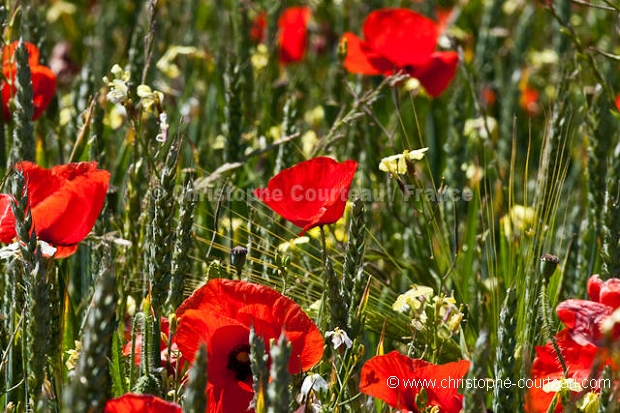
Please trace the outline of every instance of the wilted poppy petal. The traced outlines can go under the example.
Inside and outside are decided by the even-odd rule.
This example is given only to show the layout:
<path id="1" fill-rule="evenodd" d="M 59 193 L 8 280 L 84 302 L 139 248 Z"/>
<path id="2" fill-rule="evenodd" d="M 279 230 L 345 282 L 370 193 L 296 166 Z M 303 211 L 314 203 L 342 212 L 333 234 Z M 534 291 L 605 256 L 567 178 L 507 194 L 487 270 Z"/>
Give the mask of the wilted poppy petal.
<path id="1" fill-rule="evenodd" d="M 407 9 L 383 9 L 374 11 L 370 13 L 364 23 L 363 29 L 365 41 L 371 48 L 382 56 L 401 68 L 410 65 L 418 65 L 426 62 L 435 49 L 438 33 L 435 22 L 426 17 Z"/>
<path id="2" fill-rule="evenodd" d="M 152 395 L 127 394 L 107 402 L 102 413 L 181 413 L 182 411 L 181 407 L 174 403 L 168 402 Z"/>
<path id="3" fill-rule="evenodd" d="M 388 70 L 393 69 L 393 64 L 370 49 L 363 44 L 362 40 L 358 38 L 355 34 L 348 32 L 343 35 L 341 42 L 342 41 L 346 41 L 347 51 L 343 64 L 348 72 L 369 75 L 377 75 L 385 72 L 379 68 L 384 67 Z"/>
<path id="4" fill-rule="evenodd" d="M 452 80 L 455 74 L 458 61 L 458 54 L 455 52 L 434 52 L 428 62 L 418 68 L 414 69 L 411 74 L 417 78 L 431 96 L 437 97 L 442 93 Z"/>
<path id="5" fill-rule="evenodd" d="M 278 25 L 280 30 L 279 40 L 280 50 L 280 61 L 283 63 L 290 63 L 302 60 L 306 50 L 307 40 L 307 26 L 311 16 L 311 12 L 309 7 L 290 7 L 283 12 L 278 21 Z"/>
<path id="6" fill-rule="evenodd" d="M 301 236 L 309 229 L 316 226 L 333 223 L 342 217 L 348 196 L 350 186 L 358 164 L 351 160 L 340 163 L 328 157 L 318 157 L 298 164 L 282 171 L 270 180 L 267 188 L 255 189 L 254 194 L 277 213 L 297 226 L 302 228 Z"/>
<path id="7" fill-rule="evenodd" d="M 562 302 L 557 306 L 556 311 L 559 318 L 566 326 L 570 333 L 571 338 L 580 345 L 595 344 L 600 339 L 601 335 L 600 327 L 602 322 L 613 312 L 612 308 L 606 305 L 586 300 L 570 299 Z"/>
<path id="8" fill-rule="evenodd" d="M 4 194 L 0 194 L 0 242 L 5 243 L 10 243 L 14 239 L 16 235 L 15 228 L 15 218 L 13 214 L 11 204 L 14 199 L 11 195 Z"/>

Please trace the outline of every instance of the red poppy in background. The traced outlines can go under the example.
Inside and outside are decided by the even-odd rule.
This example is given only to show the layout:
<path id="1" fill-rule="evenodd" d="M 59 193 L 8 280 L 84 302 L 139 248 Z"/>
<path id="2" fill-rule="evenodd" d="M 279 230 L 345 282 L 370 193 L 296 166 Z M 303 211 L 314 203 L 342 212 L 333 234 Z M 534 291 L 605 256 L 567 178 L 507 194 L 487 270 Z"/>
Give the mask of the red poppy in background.
<path id="1" fill-rule="evenodd" d="M 324 340 L 319 330 L 313 322 L 294 301 L 265 286 L 242 281 L 214 279 L 196 291 L 176 311 L 179 323 L 176 333 L 176 341 L 179 349 L 184 357 L 191 361 L 202 342 L 208 345 L 208 383 L 206 391 L 209 402 L 209 412 L 245 412 L 253 398 L 249 335 L 252 325 L 257 335 L 263 338 L 268 351 L 270 339 L 277 340 L 283 331 L 291 345 L 291 354 L 289 364 L 289 373 L 295 374 L 307 371 L 322 359 Z"/>
<path id="2" fill-rule="evenodd" d="M 266 17 L 267 15 L 265 11 L 260 11 L 256 16 L 253 21 L 250 33 L 250 38 L 256 43 L 260 43 L 264 41 L 266 26 Z"/>
<path id="3" fill-rule="evenodd" d="M 440 27 L 432 20 L 411 10 L 398 8 L 375 10 L 368 15 L 363 25 L 364 41 L 351 32 L 344 33 L 342 40 L 346 40 L 347 50 L 344 66 L 349 72 L 370 75 L 382 74 L 388 76 L 403 71 L 413 77 L 418 79 L 430 95 L 437 97 L 444 91 L 454 76 L 458 60 L 458 53 L 450 51 L 446 52 L 435 51 Z"/>
<path id="4" fill-rule="evenodd" d="M 178 365 L 183 366 L 183 359 L 178 357 L 178 348 L 174 340 L 170 345 L 171 354 L 169 351 L 170 329 L 170 324 L 168 319 L 164 317 L 160 317 L 160 330 L 161 334 L 160 345 L 160 358 L 162 367 L 170 367 L 172 373 Z M 139 365 L 141 361 L 143 335 L 141 331 L 135 335 L 134 361 L 136 365 Z M 126 329 L 126 338 L 128 341 L 123 347 L 122 352 L 123 356 L 127 357 L 131 355 L 132 351 L 131 332 L 131 328 Z"/>
<path id="5" fill-rule="evenodd" d="M 302 60 L 305 54 L 307 47 L 307 27 L 311 17 L 311 12 L 310 7 L 290 7 L 284 10 L 279 17 L 278 22 L 278 35 L 279 59 L 282 64 L 294 63 Z M 258 43 L 264 41 L 266 25 L 266 13 L 263 11 L 258 14 L 254 20 L 250 34 L 251 39 Z"/>
<path id="6" fill-rule="evenodd" d="M 34 120 L 40 117 L 49 104 L 55 93 L 56 87 L 56 77 L 52 70 L 45 66 L 39 65 L 39 51 L 35 45 L 26 41 L 24 43 L 29 55 L 28 63 L 30 67 L 33 93 L 33 104 L 34 108 L 33 119 Z M 12 118 L 9 110 L 9 101 L 16 92 L 16 88 L 12 84 L 14 83 L 17 69 L 14 59 L 14 52 L 20 42 L 15 41 L 9 46 L 5 47 L 3 51 L 3 72 L 6 79 L 10 79 L 11 85 L 4 81 L 2 85 L 2 96 L 3 116 L 5 121 L 9 121 Z"/>
<path id="7" fill-rule="evenodd" d="M 299 163 L 291 168 L 283 170 L 269 181 L 267 188 L 255 189 L 254 194 L 278 214 L 302 229 L 300 236 L 313 227 L 336 222 L 342 217 L 348 197 L 349 191 L 357 166 L 357 162 L 350 160 L 340 163 L 328 157 L 319 157 Z"/>
<path id="8" fill-rule="evenodd" d="M 103 207 L 109 183 L 110 175 L 108 171 L 97 169 L 97 162 L 85 162 L 60 165 L 47 170 L 27 161 L 16 164 L 15 169 L 20 170 L 24 175 L 27 188 L 29 205 L 35 230 L 38 238 L 48 243 L 56 248 L 55 258 L 64 258 L 74 253 L 77 249 L 77 244 L 82 241 L 91 230 Z M 15 218 L 10 205 L 14 198 L 10 195 L 0 193 L 0 242 L 9 243 L 16 237 L 15 226 Z"/>
<path id="9" fill-rule="evenodd" d="M 539 98 L 539 91 L 535 89 L 531 88 L 526 84 L 521 88 L 521 95 L 519 101 L 520 106 L 525 110 L 529 117 L 534 117 L 540 113 Z"/>
<path id="10" fill-rule="evenodd" d="M 618 94 L 615 99 L 615 105 L 616 109 L 620 112 L 620 94 Z"/>
<path id="11" fill-rule="evenodd" d="M 278 21 L 279 33 L 278 42 L 280 49 L 280 62 L 284 64 L 297 62 L 302 60 L 305 54 L 307 45 L 307 26 L 311 16 L 311 12 L 309 7 L 289 7 L 280 16 Z"/>
<path id="12" fill-rule="evenodd" d="M 396 351 L 392 351 L 386 355 L 376 356 L 370 359 L 363 365 L 361 373 L 360 391 L 371 396 L 382 400 L 392 407 L 403 411 L 422 412 L 427 407 L 438 407 L 442 413 L 457 413 L 461 411 L 463 395 L 457 393 L 461 380 L 470 368 L 470 361 L 462 360 L 441 365 L 437 365 L 418 359 L 412 359 Z M 420 392 L 424 388 L 427 398 L 427 406 L 417 406 L 416 397 Z"/>
<path id="13" fill-rule="evenodd" d="M 146 394 L 142 395 L 129 393 L 107 402 L 102 413 L 181 413 L 182 411 L 181 407 L 177 404 L 166 401 L 155 396 Z"/>

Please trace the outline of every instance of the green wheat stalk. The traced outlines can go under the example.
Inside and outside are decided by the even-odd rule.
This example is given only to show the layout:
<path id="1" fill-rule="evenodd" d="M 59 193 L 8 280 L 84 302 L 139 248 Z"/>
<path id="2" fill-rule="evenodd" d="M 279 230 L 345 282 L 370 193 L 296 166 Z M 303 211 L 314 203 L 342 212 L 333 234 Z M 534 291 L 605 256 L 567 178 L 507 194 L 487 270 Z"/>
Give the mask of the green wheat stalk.
<path id="1" fill-rule="evenodd" d="M 202 413 L 206 411 L 208 401 L 206 394 L 206 390 L 208 378 L 208 364 L 206 344 L 202 343 L 196 353 L 192 367 L 189 372 L 189 380 L 184 394 L 183 413 Z"/>
<path id="2" fill-rule="evenodd" d="M 110 262 L 104 262 L 103 267 L 98 277 L 92 302 L 86 317 L 86 324 L 81 337 L 82 347 L 76 368 L 63 395 L 63 402 L 61 410 L 64 413 L 95 411 L 101 411 L 108 396 L 108 358 L 114 332 L 116 328 L 115 316 L 117 303 L 116 284 L 116 273 L 108 266 Z"/>

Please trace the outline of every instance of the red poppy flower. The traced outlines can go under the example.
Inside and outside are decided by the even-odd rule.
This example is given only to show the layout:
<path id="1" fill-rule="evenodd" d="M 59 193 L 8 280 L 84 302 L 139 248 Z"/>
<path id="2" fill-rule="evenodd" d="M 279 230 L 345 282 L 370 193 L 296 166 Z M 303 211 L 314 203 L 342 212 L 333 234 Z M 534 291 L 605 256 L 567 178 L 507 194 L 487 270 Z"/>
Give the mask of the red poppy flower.
<path id="1" fill-rule="evenodd" d="M 160 330 L 161 334 L 160 345 L 160 358 L 162 367 L 170 367 L 172 373 L 177 366 L 182 366 L 183 362 L 183 359 L 178 357 L 178 348 L 174 340 L 170 345 L 171 355 L 168 350 L 170 337 L 170 324 L 168 319 L 164 317 L 160 317 Z M 142 332 L 136 334 L 135 341 L 134 363 L 139 366 L 141 359 L 143 337 Z M 122 354 L 127 357 L 131 355 L 132 351 L 131 332 L 130 328 L 126 330 L 126 338 L 128 341 L 124 346 L 122 350 Z"/>
<path id="2" fill-rule="evenodd" d="M 615 99 L 615 105 L 616 109 L 620 112 L 620 94 L 618 94 Z"/>
<path id="3" fill-rule="evenodd" d="M 349 72 L 370 75 L 382 74 L 387 76 L 402 71 L 419 80 L 431 96 L 437 97 L 445 90 L 455 74 L 458 57 L 456 52 L 443 52 L 435 51 L 439 30 L 438 25 L 430 19 L 407 9 L 382 9 L 371 12 L 367 17 L 363 25 L 364 41 L 349 31 L 342 36 L 347 43 L 347 54 L 343 64 Z"/>
<path id="4" fill-rule="evenodd" d="M 403 411 L 421 412 L 427 407 L 438 407 L 442 413 L 457 413 L 461 411 L 463 396 L 457 393 L 462 379 L 469 369 L 470 364 L 466 359 L 441 365 L 437 365 L 418 359 L 412 359 L 397 352 L 393 351 L 385 355 L 376 356 L 367 361 L 363 366 L 361 372 L 360 391 L 373 397 L 381 399 L 394 408 Z M 417 406 L 416 397 L 423 388 L 426 392 L 427 406 Z"/>
<path id="5" fill-rule="evenodd" d="M 573 400 L 577 399 L 580 395 L 581 390 L 601 390 L 597 388 L 583 388 L 582 384 L 597 383 L 589 381 L 597 355 L 601 354 L 598 347 L 590 344 L 581 345 L 572 339 L 568 330 L 563 330 L 555 336 L 555 340 L 560 350 L 563 360 L 567 367 L 569 377 L 565 377 L 556 351 L 552 343 L 548 343 L 543 346 L 536 346 L 536 355 L 531 370 L 531 384 L 528 388 L 526 400 L 526 412 L 531 413 L 547 412 L 548 408 L 560 386 L 554 385 L 553 381 L 560 381 L 570 379 L 573 384 L 564 382 L 564 387 L 575 386 L 571 394 Z M 556 412 L 562 412 L 561 402 L 557 404 Z"/>
<path id="6" fill-rule="evenodd" d="M 540 113 L 540 107 L 538 102 L 539 98 L 539 91 L 528 86 L 524 85 L 522 88 L 521 95 L 519 101 L 521 107 L 527 112 L 528 116 L 533 117 Z"/>
<path id="7" fill-rule="evenodd" d="M 255 43 L 259 43 L 263 42 L 265 34 L 266 26 L 266 11 L 262 11 L 254 18 L 250 33 L 250 37 Z"/>
<path id="8" fill-rule="evenodd" d="M 616 278 L 611 278 L 605 281 L 601 280 L 598 275 L 592 275 L 587 282 L 587 286 L 588 294 L 591 300 L 605 305 L 615 309 L 620 307 L 620 279 Z"/>
<path id="9" fill-rule="evenodd" d="M 14 166 L 23 173 L 26 181 L 30 210 L 37 237 L 57 248 L 54 258 L 64 258 L 74 253 L 77 249 L 77 244 L 84 239 L 91 230 L 104 204 L 110 177 L 109 171 L 97 169 L 97 162 L 83 162 L 56 166 L 50 169 L 42 168 L 33 163 L 25 161 Z M 12 195 L 0 194 L 0 242 L 9 243 L 15 238 L 15 220 L 11 207 Z"/>
<path id="10" fill-rule="evenodd" d="M 142 395 L 129 393 L 107 402 L 102 413 L 181 413 L 182 411 L 181 406 L 174 403 L 168 402 L 152 395 Z"/>
<path id="11" fill-rule="evenodd" d="M 573 400 L 581 396 L 580 390 L 599 392 L 599 387 L 584 388 L 583 384 L 590 385 L 594 384 L 599 385 L 597 381 L 584 381 L 600 371 L 591 371 L 597 364 L 601 370 L 604 365 L 611 363 L 603 338 L 603 324 L 620 306 L 620 279 L 610 279 L 603 282 L 597 275 L 593 275 L 588 281 L 587 286 L 588 294 L 591 300 L 569 299 L 559 304 L 556 309 L 556 314 L 567 327 L 554 337 L 568 371 L 568 377 L 565 376 L 557 354 L 552 343 L 536 347 L 536 357 L 531 368 L 531 375 L 538 385 L 528 390 L 528 398 L 526 408 L 528 412 L 546 412 L 557 391 L 557 387 L 543 386 L 553 380 L 563 380 L 570 379 L 574 381 L 576 389 L 571 395 Z M 620 338 L 620 325 L 615 324 L 612 334 L 612 339 Z M 557 406 L 556 412 L 562 411 L 562 406 Z"/>
<path id="12" fill-rule="evenodd" d="M 291 345 L 291 355 L 289 363 L 289 373 L 295 374 L 307 371 L 321 360 L 323 353 L 324 339 L 317 327 L 295 302 L 272 289 L 264 286 L 247 282 L 218 279 L 213 279 L 195 292 L 178 308 L 176 314 L 179 320 L 176 338 L 178 347 L 184 357 L 191 361 L 202 342 L 208 345 L 208 383 L 206 391 L 209 402 L 209 412 L 246 412 L 253 397 L 252 382 L 249 354 L 250 346 L 249 342 L 250 326 L 254 327 L 256 334 L 262 337 L 267 347 L 271 339 L 277 340 L 283 331 Z"/>
<path id="13" fill-rule="evenodd" d="M 497 96 L 495 92 L 492 88 L 488 86 L 485 86 L 481 88 L 480 93 L 480 98 L 481 102 L 485 109 L 486 108 L 491 107 L 495 104 L 497 100 Z"/>
<path id="14" fill-rule="evenodd" d="M 279 33 L 278 43 L 280 48 L 280 62 L 284 64 L 297 62 L 302 60 L 305 54 L 307 42 L 307 26 L 311 16 L 311 12 L 309 7 L 289 7 L 281 15 L 278 21 Z"/>
<path id="15" fill-rule="evenodd" d="M 310 229 L 317 226 L 336 222 L 342 217 L 346 204 L 351 183 L 357 167 L 357 162 L 350 160 L 340 163 L 328 157 L 318 157 L 300 163 L 290 168 L 283 170 L 269 181 L 267 188 L 255 189 L 254 194 L 278 214 L 302 229 L 300 236 Z"/>
<path id="16" fill-rule="evenodd" d="M 33 105 L 34 107 L 33 120 L 38 119 L 49 104 L 56 90 L 56 76 L 48 67 L 39 65 L 39 51 L 35 45 L 25 41 L 25 46 L 29 54 L 29 58 L 28 63 L 30 67 L 33 93 Z M 9 46 L 4 48 L 3 55 L 3 72 L 6 79 L 11 79 L 11 84 L 15 83 L 15 78 L 17 69 L 14 60 L 13 56 L 19 42 L 14 42 Z M 5 81 L 2 85 L 2 94 L 3 116 L 5 121 L 9 121 L 11 117 L 9 109 L 9 102 L 11 98 L 16 92 L 16 88 Z"/>
<path id="17" fill-rule="evenodd" d="M 278 20 L 278 27 L 279 31 L 278 36 L 279 59 L 282 64 L 294 63 L 302 60 L 305 54 L 307 47 L 307 27 L 311 17 L 311 12 L 310 7 L 289 7 L 283 11 Z M 262 42 L 265 36 L 266 20 L 266 14 L 263 10 L 254 19 L 250 34 L 251 39 L 258 43 Z"/>

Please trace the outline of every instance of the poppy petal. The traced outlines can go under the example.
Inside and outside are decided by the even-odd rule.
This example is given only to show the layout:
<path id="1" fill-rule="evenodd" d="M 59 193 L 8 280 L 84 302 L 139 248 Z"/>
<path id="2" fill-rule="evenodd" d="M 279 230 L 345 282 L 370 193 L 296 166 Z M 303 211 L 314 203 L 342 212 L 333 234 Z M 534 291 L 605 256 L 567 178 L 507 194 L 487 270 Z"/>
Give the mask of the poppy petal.
<path id="1" fill-rule="evenodd" d="M 355 73 L 367 75 L 376 75 L 384 73 L 387 68 L 388 72 L 393 68 L 393 64 L 373 51 L 363 44 L 362 40 L 353 33 L 348 32 L 343 35 L 341 42 L 346 40 L 347 49 L 347 53 L 343 63 L 346 70 L 351 73 Z"/>
<path id="2" fill-rule="evenodd" d="M 441 411 L 452 412 L 460 412 L 462 408 L 462 404 L 463 396 L 457 393 L 459 386 L 459 380 L 463 378 L 467 373 L 470 367 L 470 363 L 465 360 L 458 360 L 460 361 L 437 365 L 430 364 L 422 368 L 418 369 L 418 380 L 427 381 L 427 383 L 435 383 L 435 387 L 426 388 L 428 404 L 435 406 L 441 406 Z"/>
<path id="3" fill-rule="evenodd" d="M 579 382 L 589 378 L 598 353 L 598 347 L 591 344 L 581 345 L 572 339 L 569 330 L 563 330 L 555 336 L 555 340 L 567 368 L 569 377 Z M 562 366 L 553 343 L 549 342 L 543 346 L 535 347 L 536 355 L 531 370 L 531 378 L 540 383 L 548 383 L 552 381 L 565 379 Z M 529 387 L 526 396 L 526 412 L 531 413 L 546 413 L 555 393 L 544 390 L 541 385 Z M 555 412 L 562 412 L 562 407 L 558 405 Z"/>
<path id="4" fill-rule="evenodd" d="M 130 393 L 109 401 L 106 404 L 102 413 L 182 413 L 181 406 L 174 403 L 168 402 L 155 396 L 146 394 L 132 394 Z"/>
<path id="5" fill-rule="evenodd" d="M 209 355 L 208 371 L 209 383 L 206 390 L 209 402 L 209 412 L 246 411 L 253 397 L 252 385 L 237 379 L 233 370 L 228 367 L 229 357 L 238 346 L 249 345 L 249 328 L 230 319 L 225 320 L 216 314 L 193 309 L 189 309 L 184 312 L 175 335 L 175 341 L 183 357 L 192 362 L 201 343 L 207 343 Z"/>
<path id="6" fill-rule="evenodd" d="M 11 243 L 16 236 L 15 227 L 15 218 L 13 214 L 11 204 L 14 200 L 13 196 L 6 194 L 0 194 L 0 242 L 5 243 Z"/>
<path id="7" fill-rule="evenodd" d="M 398 8 L 396 9 L 383 9 L 374 11 L 370 13 L 364 23 L 363 28 L 365 40 L 369 47 L 398 67 L 415 66 L 426 62 L 435 49 L 438 35 L 438 30 L 435 22 L 424 16 L 407 9 Z"/>
<path id="8" fill-rule="evenodd" d="M 259 43 L 263 42 L 265 34 L 266 26 L 266 19 L 267 15 L 265 11 L 261 11 L 261 12 L 257 14 L 253 20 L 253 22 L 250 33 L 250 37 L 254 43 Z"/>
<path id="9" fill-rule="evenodd" d="M 441 34 L 445 32 L 447 28 L 451 23 L 454 18 L 454 8 L 446 8 L 436 7 L 435 10 L 435 17 L 436 15 L 438 33 Z"/>
<path id="10" fill-rule="evenodd" d="M 227 326 L 236 325 L 243 326 L 237 321 L 219 314 L 197 309 L 187 309 L 179 320 L 179 324 L 174 335 L 174 340 L 179 350 L 189 362 L 193 362 L 195 354 L 202 343 L 212 344 L 212 338 L 217 330 Z"/>
<path id="11" fill-rule="evenodd" d="M 28 42 L 24 42 L 24 45 L 28 53 L 29 58 L 27 63 L 31 66 L 39 65 L 39 49 L 32 43 Z M 19 45 L 19 41 L 14 41 L 7 47 L 5 46 L 3 50 L 3 64 L 14 64 L 13 58 L 15 51 Z"/>
<path id="12" fill-rule="evenodd" d="M 599 302 L 612 308 L 612 309 L 616 309 L 620 307 L 620 279 L 616 278 L 611 278 L 606 280 L 601 287 L 600 293 L 600 297 Z"/>
<path id="13" fill-rule="evenodd" d="M 368 360 L 362 367 L 360 385 L 360 391 L 373 397 L 378 398 L 384 401 L 393 408 L 400 409 L 417 410 L 415 403 L 415 396 L 419 393 L 419 389 L 409 389 L 409 391 L 401 391 L 397 388 L 385 385 L 387 378 L 392 376 L 399 377 L 409 377 L 414 364 L 409 358 L 394 351 L 384 356 L 376 356 Z"/>
<path id="14" fill-rule="evenodd" d="M 33 66 L 31 69 L 31 76 L 33 91 L 33 105 L 34 107 L 33 120 L 35 120 L 41 116 L 51 101 L 55 93 L 56 87 L 56 76 L 50 69 L 44 66 Z"/>
<path id="15" fill-rule="evenodd" d="M 40 117 L 49 104 L 55 94 L 56 86 L 56 75 L 47 67 L 39 65 L 39 51 L 34 44 L 26 42 L 24 43 L 29 54 L 29 63 L 31 74 L 31 80 L 33 92 L 33 102 L 34 110 L 32 119 L 35 120 Z M 10 46 L 4 48 L 3 61 L 3 71 L 4 75 L 7 79 L 11 79 L 11 84 L 14 84 L 17 69 L 13 57 L 14 52 L 19 42 L 13 42 Z M 16 91 L 15 86 L 10 86 L 8 82 L 3 82 L 2 90 L 3 117 L 8 122 L 11 118 L 9 104 L 10 99 L 15 95 Z"/>
<path id="16" fill-rule="evenodd" d="M 587 282 L 587 291 L 591 301 L 600 302 L 600 291 L 602 287 L 603 282 L 597 274 L 590 276 Z"/>
<path id="17" fill-rule="evenodd" d="M 216 386 L 209 383 L 207 386 L 207 394 L 208 404 L 207 413 L 237 412 L 241 413 L 246 412 L 253 412 L 249 408 L 255 394 L 247 389 L 241 388 L 233 383 L 229 382 L 223 386 Z"/>
<path id="18" fill-rule="evenodd" d="M 208 367 L 209 371 L 209 377 L 214 385 L 224 385 L 230 382 L 246 390 L 252 386 L 247 384 L 252 382 L 251 377 L 236 377 L 234 371 L 229 366 L 229 359 L 236 349 L 240 347 L 249 347 L 249 341 L 250 331 L 248 327 L 241 325 L 235 325 L 231 324 L 218 328 L 210 338 L 210 362 Z"/>
<path id="19" fill-rule="evenodd" d="M 412 76 L 416 77 L 431 96 L 438 97 L 446 88 L 454 77 L 458 61 L 458 54 L 455 52 L 434 52 L 431 56 L 430 60 L 420 67 L 416 68 Z"/>
<path id="20" fill-rule="evenodd" d="M 442 412 L 461 412 L 463 396 L 457 393 L 458 389 L 458 381 L 463 378 L 469 369 L 470 363 L 465 360 L 439 365 L 435 365 L 419 359 L 412 359 L 395 351 L 384 355 L 374 357 L 367 361 L 362 368 L 360 386 L 360 390 L 364 393 L 383 400 L 393 408 L 417 412 L 416 398 L 425 383 L 429 385 L 425 388 L 428 406 L 438 406 Z M 392 381 L 395 377 L 399 383 Z"/>
<path id="21" fill-rule="evenodd" d="M 278 26 L 280 30 L 279 38 L 280 52 L 280 62 L 285 63 L 291 63 L 299 61 L 303 59 L 306 50 L 307 38 L 307 26 L 311 16 L 311 12 L 309 7 L 290 7 L 283 12 L 278 21 Z"/>
<path id="22" fill-rule="evenodd" d="M 178 351 L 178 347 L 174 341 L 170 346 L 171 353 L 169 353 L 167 339 L 170 335 L 170 323 L 168 319 L 162 316 L 160 319 L 160 330 L 162 338 L 160 341 L 160 358 L 162 367 L 167 367 L 169 362 L 171 371 L 173 373 L 177 366 L 181 366 L 185 360 L 184 358 L 177 357 Z M 135 336 L 134 361 L 136 365 L 140 365 L 142 350 L 143 335 L 141 330 Z M 122 351 L 123 356 L 128 357 L 131 355 L 132 351 L 131 328 L 126 325 L 125 332 L 125 337 L 128 342 L 123 346 Z M 58 258 L 58 249 L 54 256 Z"/>

